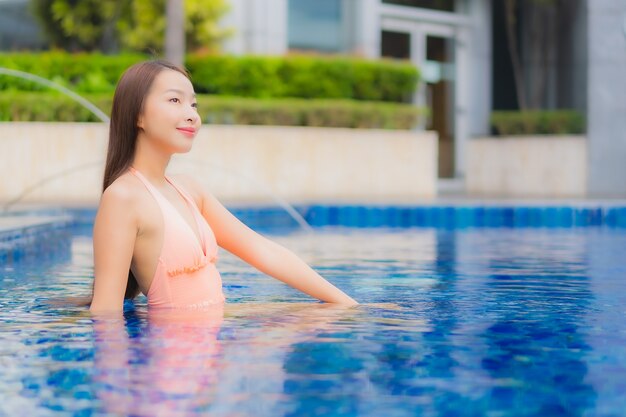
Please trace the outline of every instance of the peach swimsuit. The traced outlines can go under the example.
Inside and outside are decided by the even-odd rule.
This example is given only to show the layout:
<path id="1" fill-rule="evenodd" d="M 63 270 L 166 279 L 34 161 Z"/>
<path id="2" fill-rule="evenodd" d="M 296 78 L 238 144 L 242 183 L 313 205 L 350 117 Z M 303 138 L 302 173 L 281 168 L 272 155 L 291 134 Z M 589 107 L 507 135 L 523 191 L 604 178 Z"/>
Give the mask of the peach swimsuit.
<path id="1" fill-rule="evenodd" d="M 149 308 L 160 307 L 183 309 L 196 309 L 223 303 L 225 299 L 222 290 L 222 281 L 216 266 L 218 246 L 214 234 L 191 197 L 170 179 L 166 177 L 167 181 L 178 191 L 192 211 L 200 236 L 200 242 L 192 229 L 173 205 L 138 171 L 131 167 L 130 172 L 143 182 L 160 207 L 163 218 L 163 242 L 156 271 L 147 295 Z"/>

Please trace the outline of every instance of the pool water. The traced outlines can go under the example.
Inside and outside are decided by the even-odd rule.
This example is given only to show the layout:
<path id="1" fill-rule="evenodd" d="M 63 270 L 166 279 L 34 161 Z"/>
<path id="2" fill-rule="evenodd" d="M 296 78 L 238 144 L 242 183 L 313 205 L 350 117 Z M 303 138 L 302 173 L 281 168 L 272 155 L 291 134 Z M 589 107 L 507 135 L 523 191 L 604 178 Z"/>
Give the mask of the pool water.
<path id="1" fill-rule="evenodd" d="M 83 309 L 49 301 L 88 293 L 93 276 L 91 238 L 87 229 L 77 229 L 51 258 L 0 265 L 0 416 L 55 416 L 351 416 L 620 416 L 626 409 L 626 233 L 621 229 L 587 227 L 583 228 L 367 229 L 323 228 L 310 235 L 296 230 L 269 236 L 298 253 L 320 273 L 363 304 L 353 309 L 320 304 L 249 267 L 222 250 L 219 263 L 229 304 L 226 309 L 197 318 L 160 318 L 147 315 L 145 297 L 126 305 L 124 319 L 93 318 Z"/>

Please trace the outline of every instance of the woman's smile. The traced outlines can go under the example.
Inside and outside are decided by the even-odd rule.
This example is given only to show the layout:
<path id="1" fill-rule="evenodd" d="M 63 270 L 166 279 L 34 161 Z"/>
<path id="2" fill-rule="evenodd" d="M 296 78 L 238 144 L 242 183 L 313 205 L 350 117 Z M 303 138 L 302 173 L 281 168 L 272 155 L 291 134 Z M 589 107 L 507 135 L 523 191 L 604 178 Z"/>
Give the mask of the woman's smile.
<path id="1" fill-rule="evenodd" d="M 196 129 L 192 127 L 178 127 L 177 130 L 184 134 L 186 136 L 190 137 L 194 137 L 196 133 Z"/>

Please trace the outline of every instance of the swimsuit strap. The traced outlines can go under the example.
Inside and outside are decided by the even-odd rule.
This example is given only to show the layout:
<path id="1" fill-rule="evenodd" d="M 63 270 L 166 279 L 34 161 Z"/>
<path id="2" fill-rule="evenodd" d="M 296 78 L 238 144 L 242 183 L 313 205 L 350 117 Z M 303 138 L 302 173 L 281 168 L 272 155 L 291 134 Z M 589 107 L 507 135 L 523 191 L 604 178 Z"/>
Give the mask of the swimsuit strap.
<path id="1" fill-rule="evenodd" d="M 159 205 L 163 208 L 163 203 L 165 198 L 147 179 L 142 173 L 133 167 L 129 167 L 129 171 L 139 179 L 153 196 L 157 201 Z"/>
<path id="2" fill-rule="evenodd" d="M 128 170 L 139 179 L 146 187 L 156 200 L 163 212 L 165 211 L 169 213 L 170 209 L 188 228 L 200 245 L 203 253 L 205 253 L 206 239 L 205 234 L 201 225 L 205 221 L 201 214 L 197 205 L 191 196 L 171 179 L 169 177 L 165 176 L 166 181 L 182 196 L 190 210 L 191 210 L 194 221 L 195 227 L 200 235 L 196 237 L 196 233 L 192 227 L 186 222 L 182 216 L 169 200 L 167 200 L 159 190 L 145 178 L 141 172 L 131 166 Z"/>

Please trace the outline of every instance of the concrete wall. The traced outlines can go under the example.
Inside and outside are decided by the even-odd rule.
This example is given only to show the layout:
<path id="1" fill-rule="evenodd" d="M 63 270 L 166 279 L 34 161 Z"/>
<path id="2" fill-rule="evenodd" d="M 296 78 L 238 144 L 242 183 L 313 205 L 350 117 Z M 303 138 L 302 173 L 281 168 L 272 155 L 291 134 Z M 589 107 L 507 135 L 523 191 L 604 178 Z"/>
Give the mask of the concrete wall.
<path id="1" fill-rule="evenodd" d="M 626 2 L 622 0 L 588 0 L 588 6 L 588 108 L 589 166 L 589 191 L 591 195 L 602 196 L 626 196 L 626 37 L 624 31 L 624 21 L 626 17 Z"/>
<path id="2" fill-rule="evenodd" d="M 271 201 L 273 194 L 290 202 L 327 201 L 413 200 L 419 198 L 430 198 L 436 195 L 437 136 L 430 132 L 389 131 L 310 128 L 245 126 L 203 126 L 190 153 L 185 155 L 175 155 L 168 172 L 192 174 L 218 197 L 227 201 Z M 0 123 L 0 155 L 4 156 L 0 170 L 0 201 L 10 201 L 41 181 L 51 179 L 27 194 L 22 201 L 45 201 L 95 204 L 99 199 L 107 137 L 107 125 L 92 123 Z"/>
<path id="3" fill-rule="evenodd" d="M 587 140 L 583 137 L 539 137 L 491 138 L 475 139 L 469 142 L 468 150 L 467 193 L 474 195 L 517 197 L 584 197 L 587 192 Z"/>

